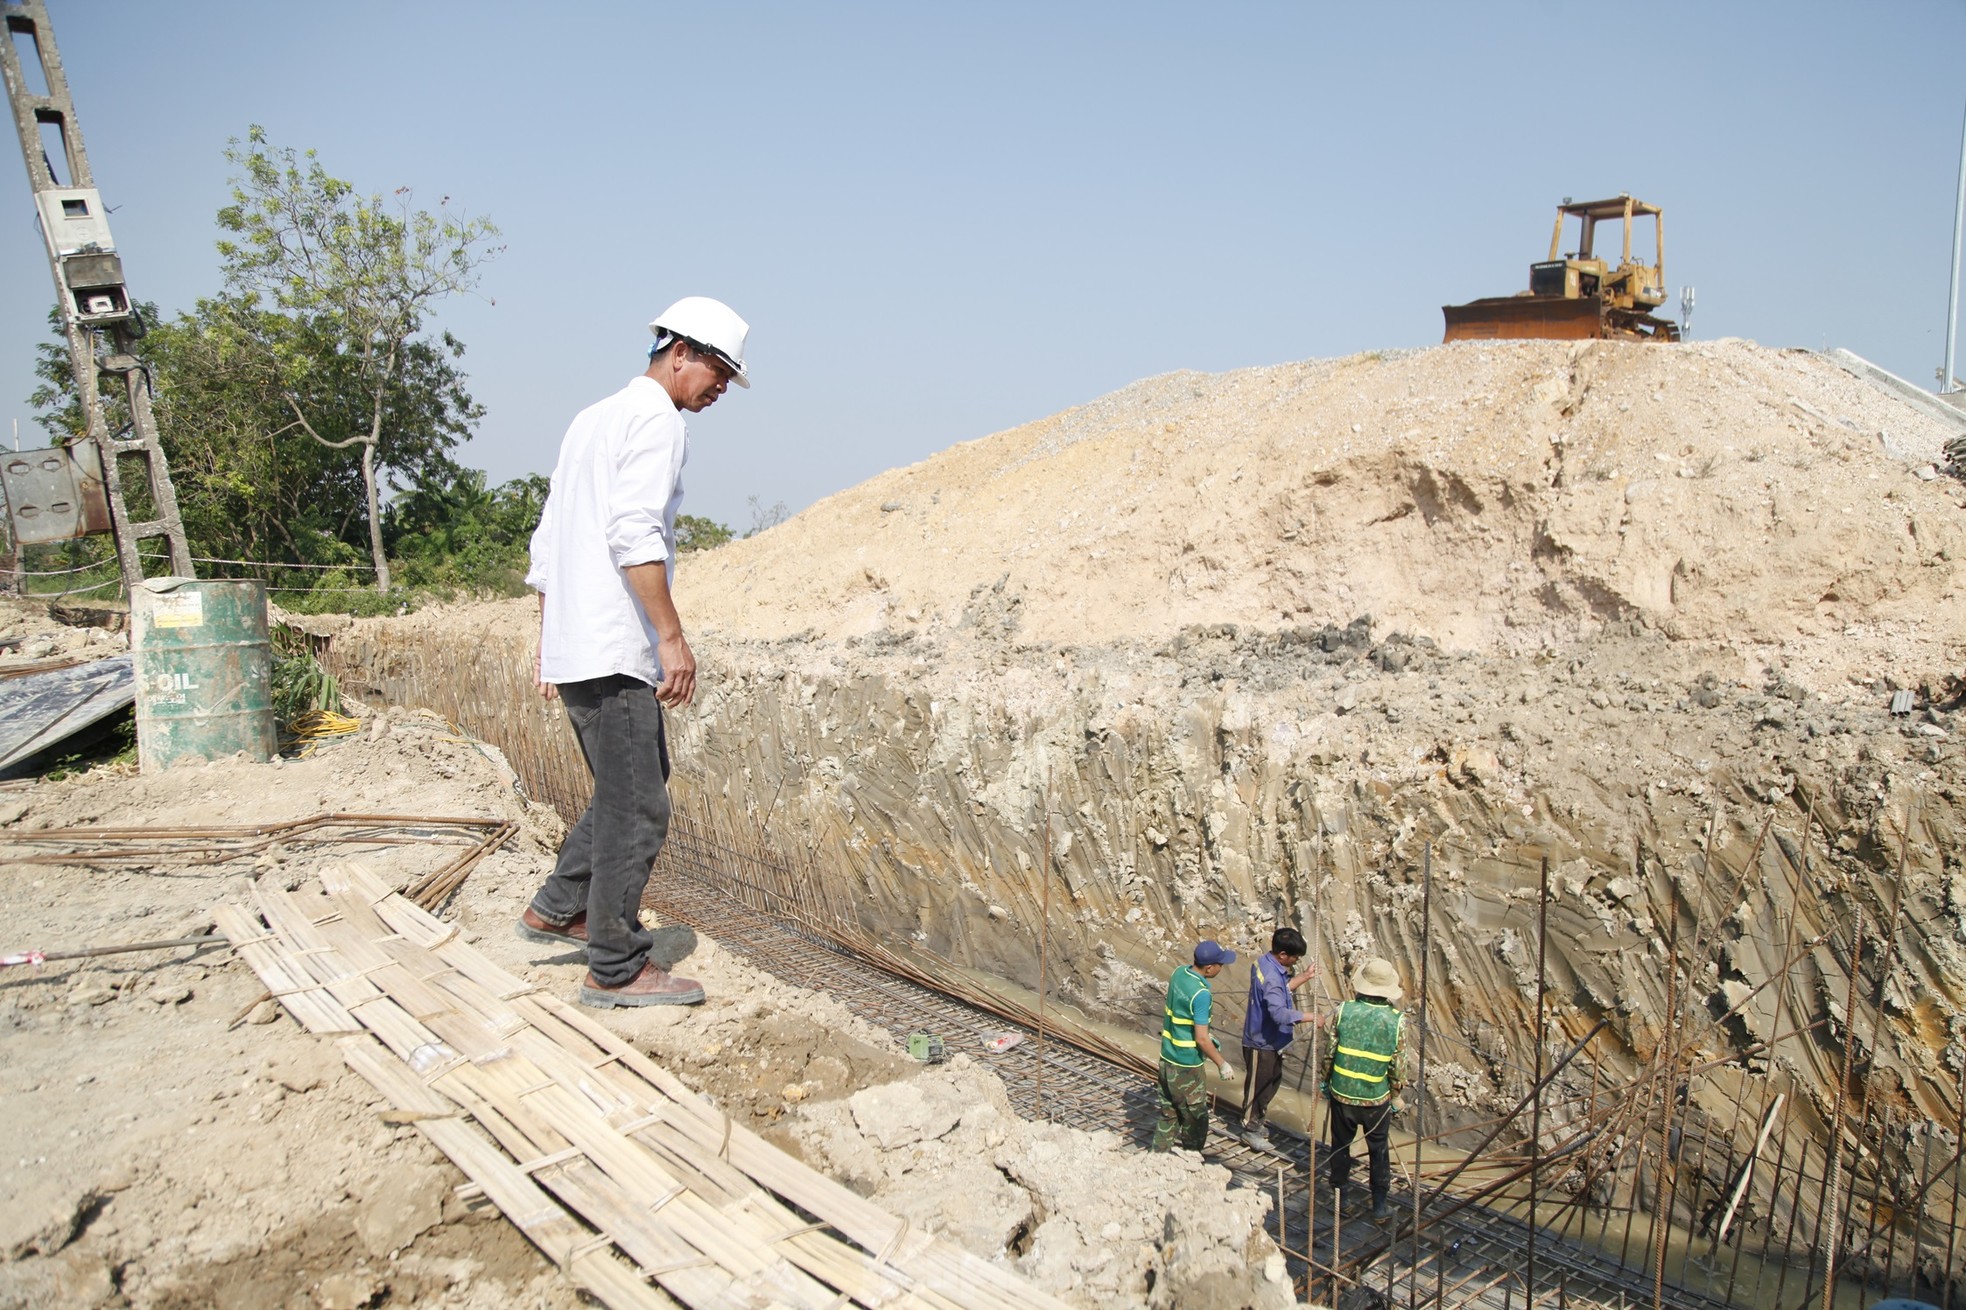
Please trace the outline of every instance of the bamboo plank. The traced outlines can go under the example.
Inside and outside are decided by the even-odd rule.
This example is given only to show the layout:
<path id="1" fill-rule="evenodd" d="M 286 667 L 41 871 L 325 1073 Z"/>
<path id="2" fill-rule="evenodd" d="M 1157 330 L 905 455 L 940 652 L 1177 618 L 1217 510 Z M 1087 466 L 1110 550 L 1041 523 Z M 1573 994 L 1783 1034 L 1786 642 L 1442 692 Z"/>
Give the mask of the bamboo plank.
<path id="1" fill-rule="evenodd" d="M 829 1238 L 817 1243 L 807 1243 L 798 1250 L 798 1259 L 792 1259 L 792 1265 L 804 1265 L 829 1282 L 842 1278 L 850 1286 L 859 1286 L 862 1302 L 891 1302 L 895 1296 L 895 1283 L 861 1278 L 861 1265 L 855 1265 L 855 1255 Z M 711 1232 L 718 1221 L 718 1210 L 723 1210 L 722 1202 L 715 1196 L 703 1196 L 699 1189 L 704 1167 L 712 1163 L 691 1143 L 678 1139 L 687 1150 L 684 1154 L 656 1158 L 666 1166 L 667 1175 L 636 1171 L 628 1175 L 635 1183 L 635 1192 L 646 1199 L 652 1187 L 670 1191 L 668 1175 L 681 1184 L 689 1184 L 696 1196 L 683 1205 L 695 1209 L 698 1202 L 708 1202 L 708 1212 L 702 1216 L 703 1227 L 695 1229 L 699 1236 Z M 607 1119 L 594 1118 L 594 1108 L 577 1096 L 572 1096 L 573 1089 L 563 1079 L 558 1085 L 567 1094 L 561 1108 L 578 1119 L 589 1119 L 583 1124 L 570 1125 L 559 1120 L 553 1125 L 579 1142 L 584 1131 L 590 1155 L 606 1164 L 633 1142 L 647 1150 L 645 1140 L 625 1138 L 607 1142 Z M 803 1225 L 786 1211 L 760 1225 L 746 1225 L 745 1237 L 766 1249 L 785 1232 L 798 1230 Z M 739 1200 L 738 1191 L 755 1204 L 776 1204 L 737 1169 L 721 1166 L 723 1189 L 731 1200 Z M 520 1036 L 552 1056 L 556 1056 L 579 1074 L 590 1074 L 591 1070 L 576 1057 L 536 1033 Z M 875 1288 L 875 1282 L 881 1282 L 881 1288 Z M 831 1258 L 822 1262 L 822 1256 Z"/>
<path id="2" fill-rule="evenodd" d="M 685 1181 L 668 1172 L 656 1160 L 607 1128 L 601 1119 L 556 1084 L 550 1084 L 543 1092 L 527 1099 L 525 1110 L 547 1123 L 553 1132 L 581 1151 L 612 1180 L 645 1204 L 683 1188 L 660 1213 L 662 1222 L 696 1249 L 716 1254 L 733 1275 L 746 1276 L 759 1272 L 773 1259 L 758 1252 L 736 1248 L 718 1252 L 732 1230 L 701 1197 L 688 1192 Z M 508 1070 L 471 1070 L 474 1083 L 502 1111 L 511 1112 L 514 1092 Z"/>
<path id="3" fill-rule="evenodd" d="M 322 929 L 353 960 L 376 963 L 392 960 L 404 968 L 408 984 L 400 989 L 378 979 L 415 1015 L 439 1013 L 462 1006 L 482 1014 L 497 1039 L 526 1024 L 495 991 L 459 973 L 455 966 L 392 930 L 358 892 L 349 891 L 331 898 L 342 913 L 342 920 Z"/>
<path id="4" fill-rule="evenodd" d="M 346 1063 L 385 1096 L 395 1110 L 423 1118 L 456 1117 L 460 1111 L 454 1103 L 426 1087 L 399 1061 L 385 1056 L 385 1051 L 373 1034 L 364 1033 L 341 1039 L 337 1044 Z"/>
<path id="5" fill-rule="evenodd" d="M 446 925 L 395 894 L 359 865 L 347 862 L 323 880 L 334 895 L 297 896 L 262 885 L 253 894 L 276 939 L 258 953 L 272 973 L 304 988 L 292 994 L 330 1023 L 335 1011 L 372 1034 L 343 1042 L 343 1057 L 467 1173 L 533 1242 L 609 1306 L 665 1303 L 605 1247 L 618 1246 L 670 1295 L 701 1310 L 835 1310 L 849 1302 L 873 1310 L 1063 1310 L 1063 1304 L 978 1257 L 925 1233 L 781 1152 L 697 1098 L 681 1081 L 593 1019 L 497 968 Z M 259 931 L 249 915 L 232 906 L 232 931 L 249 938 Z"/>
<path id="6" fill-rule="evenodd" d="M 550 1198 L 542 1188 L 502 1156 L 494 1146 L 458 1119 L 419 1119 L 415 1126 L 474 1182 L 551 1262 L 564 1269 L 575 1284 L 614 1310 L 666 1310 L 671 1303 L 607 1251 L 591 1246 L 592 1234 Z M 397 1109 L 414 1112 L 426 1092 L 406 1068 L 378 1058 L 371 1060 L 349 1061 Z M 406 1098 L 400 1103 L 394 1099 L 398 1092 Z"/>
<path id="7" fill-rule="evenodd" d="M 717 1257 L 732 1272 L 753 1281 L 766 1280 L 793 1305 L 825 1306 L 833 1295 L 790 1277 L 796 1268 L 831 1288 L 845 1288 L 860 1304 L 892 1304 L 904 1292 L 906 1305 L 958 1307 L 963 1301 L 912 1293 L 912 1277 L 819 1234 L 806 1234 L 804 1241 L 779 1247 L 777 1260 L 757 1261 L 752 1257 L 805 1226 L 754 1184 L 744 1178 L 745 1194 L 732 1205 L 716 1206 L 692 1191 L 675 1198 L 667 1212 L 676 1231 L 686 1240 Z M 645 1204 L 671 1189 L 670 1176 L 686 1184 L 695 1172 L 671 1175 L 634 1154 L 631 1141 L 595 1118 L 585 1103 L 557 1084 L 539 1095 L 540 1113 L 587 1154 L 611 1181 Z M 683 1142 L 694 1166 L 706 1165 L 708 1157 L 700 1146 Z M 723 1244 L 727 1233 L 741 1242 L 737 1252 L 727 1253 Z M 583 1210 L 590 1222 L 605 1223 L 599 1216 Z M 1001 1305 L 1001 1300 L 986 1298 L 976 1304 Z"/>
<path id="8" fill-rule="evenodd" d="M 318 990 L 312 976 L 278 944 L 277 940 L 259 940 L 270 936 L 255 917 L 237 905 L 222 904 L 214 909 L 215 924 L 233 945 L 237 953 L 263 982 L 268 990 L 307 1031 L 322 1034 L 362 1032 L 362 1025 L 323 990 Z"/>
<path id="9" fill-rule="evenodd" d="M 592 1221 L 598 1218 L 623 1251 L 644 1270 L 655 1271 L 656 1282 L 694 1310 L 761 1310 L 774 1304 L 773 1298 L 742 1285 L 710 1257 L 669 1234 L 661 1224 L 651 1223 L 645 1207 L 634 1206 L 594 1165 L 583 1160 L 547 1171 L 542 1184 Z"/>
<path id="10" fill-rule="evenodd" d="M 320 932 L 314 921 L 326 903 L 316 896 L 307 899 L 316 903 L 311 905 L 261 879 L 252 889 L 255 907 L 314 981 L 323 985 L 330 996 L 351 1012 L 383 995 L 382 991 L 346 962 Z"/>
<path id="11" fill-rule="evenodd" d="M 552 1074 L 564 1087 L 583 1093 L 588 1100 L 594 1099 L 592 1079 L 602 1079 L 619 1087 L 640 1083 L 646 1090 L 648 1083 L 612 1066 L 620 1061 L 618 1051 L 608 1054 L 609 1065 L 603 1070 L 541 1034 L 523 1032 L 515 1035 L 515 1046 L 524 1046 L 528 1053 L 544 1057 L 544 1063 L 560 1067 L 541 1069 L 541 1074 Z M 681 1176 L 681 1181 L 694 1183 L 707 1170 L 716 1170 L 729 1191 L 757 1187 L 746 1174 L 703 1154 L 702 1143 L 676 1132 L 664 1146 L 671 1171 L 680 1166 L 690 1172 Z M 880 1264 L 857 1254 L 844 1261 L 827 1249 L 828 1240 L 803 1242 L 792 1249 L 795 1265 L 809 1266 L 816 1276 L 852 1281 L 854 1270 Z M 894 1268 L 882 1270 L 893 1278 L 913 1281 L 901 1268 L 915 1251 L 933 1245 L 927 1235 L 911 1233 L 890 1218 L 897 1225 L 884 1247 L 898 1247 L 888 1257 Z M 748 1234 L 758 1242 L 769 1243 L 780 1234 L 797 1226 L 788 1215 L 767 1231 Z M 679 1176 L 672 1172 L 659 1179 L 634 1170 L 640 1190 L 674 1186 L 667 1178 Z M 521 1087 L 506 1087 L 508 1093 L 544 1090 L 538 1085 L 551 1079 L 521 1075 Z M 536 1126 L 528 1136 L 542 1146 L 556 1142 L 561 1134 L 545 1134 Z M 963 1304 L 967 1297 L 947 1302 L 939 1294 L 923 1304 Z M 997 1298 L 986 1288 L 979 1304 L 998 1304 Z M 528 1112 L 507 1103 L 503 1108 L 509 1113 L 527 1117 Z M 449 1017 L 460 1023 L 471 1023 L 473 1016 L 464 1014 Z M 489 1103 L 480 1103 L 475 1110 L 481 1114 L 493 1108 Z M 604 1161 L 610 1158 L 609 1148 L 603 1146 L 598 1153 Z M 684 1094 L 692 1104 L 699 1104 L 685 1088 Z M 637 1142 L 646 1149 L 646 1140 Z M 565 1131 L 565 1123 L 555 1126 Z"/>
<path id="12" fill-rule="evenodd" d="M 413 971 L 413 961 L 396 956 L 374 941 L 368 928 L 359 922 L 351 922 L 345 912 L 341 919 L 318 926 L 318 931 L 325 942 L 334 947 L 337 955 L 392 998 L 414 1018 L 421 1020 L 448 1012 L 456 1007 L 455 1000 L 431 987 Z M 427 961 L 428 956 L 416 951 L 417 956 Z"/>
<path id="13" fill-rule="evenodd" d="M 681 1082 L 596 1022 L 555 998 L 538 992 L 514 1003 L 522 1013 L 533 1012 L 541 1019 L 556 1019 L 587 1037 L 597 1047 L 618 1057 L 614 1063 L 643 1077 L 685 1112 L 675 1118 L 676 1127 L 701 1144 L 720 1144 L 730 1162 L 768 1189 L 821 1219 L 870 1252 L 888 1252 L 885 1261 L 963 1306 L 1040 1306 L 1065 1310 L 1065 1304 L 1004 1270 L 949 1243 L 907 1230 L 909 1225 L 831 1179 L 786 1156 L 743 1127 L 733 1124 L 726 1129 L 720 1114 L 697 1099 Z"/>

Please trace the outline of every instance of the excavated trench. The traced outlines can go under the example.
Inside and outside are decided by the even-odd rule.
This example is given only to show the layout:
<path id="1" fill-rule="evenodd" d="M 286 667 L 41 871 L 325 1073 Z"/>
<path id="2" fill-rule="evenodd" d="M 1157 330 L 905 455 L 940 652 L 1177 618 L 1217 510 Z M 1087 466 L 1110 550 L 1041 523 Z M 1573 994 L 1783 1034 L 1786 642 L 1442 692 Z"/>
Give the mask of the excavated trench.
<path id="1" fill-rule="evenodd" d="M 1159 380 L 872 480 L 767 533 L 682 562 L 678 592 L 705 675 L 697 704 L 671 722 L 676 758 L 707 819 L 786 859 L 804 902 L 904 951 L 1036 987 L 1112 1025 L 1147 1027 L 1169 970 L 1201 935 L 1252 952 L 1283 922 L 1302 927 L 1331 986 L 1369 953 L 1395 960 L 1432 1043 L 1419 1111 L 1434 1131 L 1475 1128 L 1523 1101 L 1538 1073 L 1596 1028 L 1586 1051 L 1494 1147 L 1512 1158 L 1575 1147 L 1549 1194 L 1718 1231 L 1727 1194 L 1759 1249 L 1778 1256 L 1834 1245 L 1841 1269 L 1951 1297 L 1961 1265 L 1944 1214 L 1955 1202 L 1966 1021 L 1966 876 L 1959 867 L 1960 488 L 1933 465 L 1947 432 L 1812 356 L 1727 342 L 1673 349 L 1511 342 Z M 556 720 L 525 700 L 531 609 L 517 605 L 359 626 L 336 639 L 336 659 L 355 681 L 453 696 L 447 712 L 504 745 L 522 774 L 578 793 L 582 773 Z M 1240 969 L 1220 998 L 1239 1014 Z"/>

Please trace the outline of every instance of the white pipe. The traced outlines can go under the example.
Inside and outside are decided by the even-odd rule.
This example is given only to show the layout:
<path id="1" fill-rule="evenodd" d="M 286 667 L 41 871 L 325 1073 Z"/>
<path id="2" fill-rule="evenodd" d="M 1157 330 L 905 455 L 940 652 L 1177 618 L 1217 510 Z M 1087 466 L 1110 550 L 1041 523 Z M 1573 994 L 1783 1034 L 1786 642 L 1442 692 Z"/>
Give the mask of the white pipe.
<path id="1" fill-rule="evenodd" d="M 1966 118 L 1963 118 L 1961 156 L 1958 193 L 1956 201 L 1948 306 L 1948 323 L 1945 341 L 1945 355 L 1940 376 L 1939 394 L 1944 394 L 1954 390 L 1953 366 L 1955 357 L 1954 348 L 1957 326 L 1962 235 L 1966 235 Z"/>

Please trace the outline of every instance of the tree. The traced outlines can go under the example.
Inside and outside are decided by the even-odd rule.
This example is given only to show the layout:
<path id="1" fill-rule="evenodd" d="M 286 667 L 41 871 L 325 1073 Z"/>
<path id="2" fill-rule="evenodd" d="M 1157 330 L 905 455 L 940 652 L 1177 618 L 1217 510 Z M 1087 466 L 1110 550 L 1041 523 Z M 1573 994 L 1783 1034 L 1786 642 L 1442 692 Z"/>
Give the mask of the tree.
<path id="1" fill-rule="evenodd" d="M 359 379 L 360 360 L 331 329 L 332 319 L 281 314 L 234 295 L 199 301 L 193 311 L 166 321 L 151 304 L 139 308 L 150 328 L 140 347 L 153 390 L 160 441 L 170 462 L 188 537 L 197 556 L 313 566 L 268 578 L 282 585 L 307 586 L 321 578 L 320 565 L 360 565 L 369 553 L 365 520 L 367 497 L 358 459 L 345 444 L 339 449 L 311 439 L 297 428 L 289 393 L 312 415 L 316 430 L 339 434 L 364 426 L 370 413 Z M 436 341 L 411 341 L 386 397 L 380 462 L 415 485 L 443 480 L 462 472 L 448 455 L 481 414 L 454 362 L 463 348 L 447 335 Z M 59 442 L 82 430 L 66 343 L 57 314 L 35 367 L 43 382 L 32 397 L 42 424 Z M 105 391 L 105 415 L 113 431 L 128 422 L 121 399 Z M 125 488 L 137 500 L 142 488 Z"/>
<path id="2" fill-rule="evenodd" d="M 675 522 L 678 554 L 701 550 L 712 549 L 733 540 L 734 534 L 731 528 L 706 517 L 679 513 Z"/>
<path id="3" fill-rule="evenodd" d="M 480 266 L 499 252 L 493 223 L 414 209 L 409 188 L 398 188 L 392 200 L 358 194 L 350 184 L 328 174 L 311 152 L 270 146 L 263 128 L 253 125 L 243 143 L 235 139 L 225 154 L 236 169 L 231 203 L 219 211 L 219 224 L 231 237 L 218 243 L 231 302 L 245 315 L 260 314 L 268 301 L 291 318 L 303 336 L 336 344 L 327 357 L 277 336 L 257 338 L 276 393 L 291 413 L 291 425 L 330 450 L 358 446 L 370 549 L 379 591 L 390 586 L 377 467 L 401 466 L 391 446 L 391 400 L 418 350 L 436 349 L 417 338 L 436 303 L 476 287 Z M 462 350 L 446 335 L 445 346 Z"/>

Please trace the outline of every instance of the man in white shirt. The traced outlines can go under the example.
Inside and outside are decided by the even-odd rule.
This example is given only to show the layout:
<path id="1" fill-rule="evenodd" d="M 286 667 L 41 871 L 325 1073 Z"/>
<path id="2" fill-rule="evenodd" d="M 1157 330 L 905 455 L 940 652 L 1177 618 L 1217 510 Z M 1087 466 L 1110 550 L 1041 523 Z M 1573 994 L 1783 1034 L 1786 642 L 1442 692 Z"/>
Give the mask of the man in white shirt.
<path id="1" fill-rule="evenodd" d="M 518 935 L 541 943 L 585 946 L 589 968 L 578 999 L 595 1007 L 699 1003 L 705 996 L 698 982 L 673 976 L 648 958 L 653 938 L 639 918 L 640 900 L 669 826 L 668 760 L 662 710 L 692 702 L 697 669 L 670 592 L 688 434 L 681 412 L 702 412 L 733 383 L 750 386 L 743 355 L 749 326 L 722 302 L 703 297 L 686 297 L 649 324 L 656 338 L 646 373 L 576 416 L 564 438 L 539 526 L 532 539 L 528 583 L 540 592 L 541 630 L 537 680 L 543 695 L 562 699 L 595 783 L 591 803 L 565 839 L 552 873 L 521 916 Z"/>

